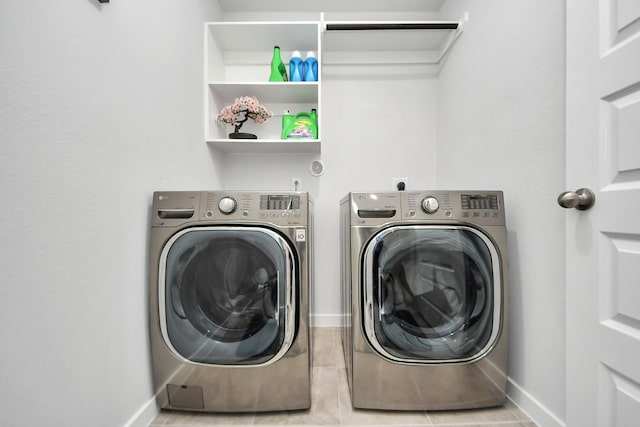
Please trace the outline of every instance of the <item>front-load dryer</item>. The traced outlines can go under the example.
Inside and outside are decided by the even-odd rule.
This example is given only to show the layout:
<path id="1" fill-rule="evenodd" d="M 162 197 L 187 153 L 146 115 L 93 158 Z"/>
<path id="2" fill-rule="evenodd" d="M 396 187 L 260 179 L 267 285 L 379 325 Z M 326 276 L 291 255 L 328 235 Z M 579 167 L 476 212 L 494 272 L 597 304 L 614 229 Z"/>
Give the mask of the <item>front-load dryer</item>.
<path id="1" fill-rule="evenodd" d="M 310 407 L 311 361 L 311 337 L 309 327 L 309 301 L 312 283 L 312 202 L 307 192 L 156 192 L 153 196 L 150 241 L 150 331 L 153 372 L 157 401 L 161 408 L 213 412 L 251 412 L 305 409 Z"/>
<path id="2" fill-rule="evenodd" d="M 341 201 L 342 279 L 344 322 L 342 329 L 343 346 L 352 403 L 354 407 L 399 410 L 432 410 L 477 408 L 502 405 L 505 400 L 508 334 L 507 329 L 507 235 L 502 191 L 408 191 L 407 192 L 351 193 Z"/>

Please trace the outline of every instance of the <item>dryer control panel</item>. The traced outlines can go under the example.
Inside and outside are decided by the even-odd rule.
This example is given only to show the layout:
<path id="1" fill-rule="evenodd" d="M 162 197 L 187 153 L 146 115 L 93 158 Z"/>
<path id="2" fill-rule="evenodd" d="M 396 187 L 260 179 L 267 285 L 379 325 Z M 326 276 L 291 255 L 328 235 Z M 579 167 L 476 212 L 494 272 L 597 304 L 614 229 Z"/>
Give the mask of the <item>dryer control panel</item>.
<path id="1" fill-rule="evenodd" d="M 414 192 L 408 191 L 402 193 L 402 219 L 409 220 L 441 219 L 446 220 L 466 220 L 483 225 L 505 225 L 503 202 L 503 193 L 499 191 L 422 191 Z"/>
<path id="2" fill-rule="evenodd" d="M 378 225 L 400 220 L 407 221 L 462 221 L 475 223 L 479 225 L 505 225 L 503 195 L 502 191 L 428 191 L 368 192 L 350 193 L 341 203 L 351 202 L 351 223 L 355 225 Z"/>

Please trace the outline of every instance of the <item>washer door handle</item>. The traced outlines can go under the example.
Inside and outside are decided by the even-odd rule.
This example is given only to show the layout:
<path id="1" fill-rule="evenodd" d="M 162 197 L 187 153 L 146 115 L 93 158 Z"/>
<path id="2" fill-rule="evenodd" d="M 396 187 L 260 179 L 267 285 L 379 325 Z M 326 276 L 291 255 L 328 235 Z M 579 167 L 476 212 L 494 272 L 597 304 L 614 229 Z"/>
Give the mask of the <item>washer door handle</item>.
<path id="1" fill-rule="evenodd" d="M 594 192 L 590 189 L 586 188 L 580 188 L 574 192 L 566 191 L 562 193 L 558 196 L 558 203 L 561 207 L 569 209 L 570 208 L 574 208 L 580 210 L 587 210 L 591 208 L 595 203 L 595 196 Z"/>

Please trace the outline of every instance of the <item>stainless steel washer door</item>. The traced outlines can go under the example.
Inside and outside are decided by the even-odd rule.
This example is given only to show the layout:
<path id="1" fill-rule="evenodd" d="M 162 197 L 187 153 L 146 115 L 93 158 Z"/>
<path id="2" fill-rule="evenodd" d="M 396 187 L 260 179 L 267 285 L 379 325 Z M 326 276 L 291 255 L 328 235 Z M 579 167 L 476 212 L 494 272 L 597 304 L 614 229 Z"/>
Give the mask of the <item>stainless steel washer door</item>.
<path id="1" fill-rule="evenodd" d="M 293 342 L 295 323 L 296 258 L 287 240 L 271 229 L 258 227 L 220 227 L 190 227 L 177 233 L 167 242 L 161 254 L 158 291 L 162 334 L 166 343 L 176 355 L 193 362 L 224 365 L 254 365 L 274 362 L 284 355 Z"/>
<path id="2" fill-rule="evenodd" d="M 363 308 L 364 330 L 369 341 L 380 354 L 392 360 L 416 363 L 436 363 L 471 360 L 482 356 L 489 350 L 499 336 L 501 313 L 501 275 L 499 255 L 493 243 L 481 232 L 468 226 L 397 226 L 388 228 L 374 236 L 365 248 L 363 263 Z"/>

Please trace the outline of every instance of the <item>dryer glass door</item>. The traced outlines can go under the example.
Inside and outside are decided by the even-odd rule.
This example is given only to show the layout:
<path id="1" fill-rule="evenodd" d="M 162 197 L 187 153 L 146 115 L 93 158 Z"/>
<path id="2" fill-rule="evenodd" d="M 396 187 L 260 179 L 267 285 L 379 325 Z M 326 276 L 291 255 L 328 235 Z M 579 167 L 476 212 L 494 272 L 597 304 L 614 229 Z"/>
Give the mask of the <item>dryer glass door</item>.
<path id="1" fill-rule="evenodd" d="M 366 248 L 364 256 L 363 311 L 364 327 L 368 340 L 380 354 L 393 360 L 426 363 L 465 361 L 480 357 L 490 349 L 499 334 L 501 311 L 501 276 L 499 255 L 492 242 L 481 231 L 465 226 L 396 226 L 384 230 L 373 237 Z"/>
<path id="2" fill-rule="evenodd" d="M 250 365 L 274 362 L 284 355 L 293 340 L 295 324 L 295 292 L 297 264 L 293 250 L 287 240 L 273 230 L 257 227 L 196 227 L 183 230 L 172 237 L 165 246 L 161 255 L 159 277 L 159 302 L 162 333 L 167 344 L 177 355 L 190 361 L 210 364 L 233 365 Z"/>

